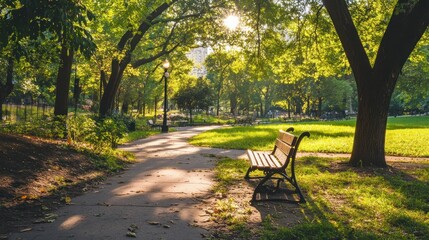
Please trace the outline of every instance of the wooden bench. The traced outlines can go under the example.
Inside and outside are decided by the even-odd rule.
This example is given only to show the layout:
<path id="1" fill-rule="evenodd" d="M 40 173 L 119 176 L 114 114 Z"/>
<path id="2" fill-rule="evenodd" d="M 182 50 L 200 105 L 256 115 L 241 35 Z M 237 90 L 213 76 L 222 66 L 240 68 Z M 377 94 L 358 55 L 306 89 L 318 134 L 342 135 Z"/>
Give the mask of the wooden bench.
<path id="1" fill-rule="evenodd" d="M 295 174 L 295 160 L 299 145 L 303 138 L 311 136 L 309 132 L 304 132 L 298 137 L 292 134 L 294 128 L 290 128 L 285 131 L 280 130 L 273 151 L 270 153 L 248 150 L 247 153 L 251 164 L 245 176 L 245 179 L 261 179 L 255 189 L 252 197 L 252 201 L 282 201 L 298 203 L 304 203 L 306 202 L 297 182 Z M 250 173 L 255 170 L 262 170 L 265 176 L 250 177 Z M 281 181 L 286 184 L 285 179 L 294 189 L 280 188 Z M 269 180 L 277 180 L 276 186 L 269 186 Z M 298 199 L 289 196 L 297 193 Z M 277 196 L 276 198 L 270 198 L 270 193 Z M 272 188 L 268 191 L 263 191 L 268 188 Z M 260 198 L 256 199 L 259 193 Z"/>
<path id="2" fill-rule="evenodd" d="M 161 125 L 155 124 L 152 119 L 148 119 L 150 120 L 147 120 L 147 126 L 150 126 L 152 128 L 156 128 L 161 129 Z"/>

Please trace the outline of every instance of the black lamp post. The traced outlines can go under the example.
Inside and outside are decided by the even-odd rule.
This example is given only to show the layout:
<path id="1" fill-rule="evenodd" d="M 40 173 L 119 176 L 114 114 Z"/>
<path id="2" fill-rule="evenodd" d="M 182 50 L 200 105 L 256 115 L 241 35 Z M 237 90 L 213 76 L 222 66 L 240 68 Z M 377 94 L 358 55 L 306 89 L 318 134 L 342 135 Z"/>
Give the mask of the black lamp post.
<path id="1" fill-rule="evenodd" d="M 163 64 L 164 72 L 164 107 L 163 122 L 161 130 L 162 133 L 166 133 L 168 132 L 167 119 L 168 99 L 167 98 L 168 77 L 169 77 L 168 69 L 170 66 L 170 64 L 168 60 L 165 60 Z"/>

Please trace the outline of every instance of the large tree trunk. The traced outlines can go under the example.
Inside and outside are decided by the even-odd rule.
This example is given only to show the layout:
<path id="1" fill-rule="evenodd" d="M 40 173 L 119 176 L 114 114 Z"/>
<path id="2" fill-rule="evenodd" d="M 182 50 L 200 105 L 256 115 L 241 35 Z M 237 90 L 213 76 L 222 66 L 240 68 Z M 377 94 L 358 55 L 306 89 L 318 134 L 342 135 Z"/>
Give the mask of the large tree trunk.
<path id="1" fill-rule="evenodd" d="M 3 119 L 2 106 L 4 103 L 6 99 L 10 94 L 12 91 L 14 86 L 13 81 L 14 59 L 10 57 L 8 60 L 8 63 L 6 77 L 6 83 L 3 85 L 4 84 L 0 83 L 0 121 L 4 120 Z"/>
<path id="2" fill-rule="evenodd" d="M 386 166 L 385 155 L 385 137 L 388 113 L 389 106 L 391 95 L 393 88 L 387 86 L 377 85 L 362 84 L 362 89 L 358 92 L 359 102 L 353 148 L 350 163 L 355 166 L 375 166 L 382 167 Z M 378 80 L 378 82 L 389 82 L 387 81 L 381 81 L 377 78 L 382 76 L 375 74 L 374 78 L 372 82 Z M 391 81 L 396 81 L 396 79 L 388 79 Z M 366 88 L 365 85 L 369 85 Z"/>
<path id="3" fill-rule="evenodd" d="M 142 38 L 145 33 L 149 30 L 152 25 L 152 21 L 159 16 L 174 3 L 179 0 L 173 0 L 162 4 L 157 8 L 150 13 L 141 23 L 137 31 L 133 32 L 129 30 L 123 35 L 117 46 L 118 51 L 125 53 L 123 59 L 113 58 L 111 66 L 111 74 L 103 95 L 100 102 L 100 106 L 99 115 L 102 117 L 108 114 L 112 111 L 114 103 L 114 99 L 117 92 L 125 70 L 129 64 L 131 60 L 131 56 L 133 52 Z"/>
<path id="4" fill-rule="evenodd" d="M 230 113 L 232 113 L 234 117 L 237 115 L 237 107 L 238 101 L 235 93 L 234 93 L 230 95 Z"/>
<path id="5" fill-rule="evenodd" d="M 384 148 L 386 128 L 389 104 L 399 74 L 404 64 L 429 24 L 429 0 L 398 0 L 386 30 L 380 44 L 375 62 L 372 67 L 347 7 L 345 0 L 323 0 L 337 32 L 348 59 L 357 83 L 359 104 L 353 149 L 350 161 L 352 165 L 386 167 Z"/>
<path id="6" fill-rule="evenodd" d="M 67 116 L 68 112 L 68 101 L 70 84 L 70 80 L 72 68 L 74 51 L 70 49 L 63 43 L 60 56 L 60 65 L 58 71 L 56 82 L 56 95 L 54 111 L 54 115 L 57 116 L 62 115 Z"/>

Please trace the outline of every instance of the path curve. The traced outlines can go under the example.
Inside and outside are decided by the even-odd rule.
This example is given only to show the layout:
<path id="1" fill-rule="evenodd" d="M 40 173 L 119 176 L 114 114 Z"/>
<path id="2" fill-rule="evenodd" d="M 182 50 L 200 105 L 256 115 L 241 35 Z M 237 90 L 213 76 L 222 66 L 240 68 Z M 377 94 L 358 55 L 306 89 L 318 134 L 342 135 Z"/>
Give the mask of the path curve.
<path id="1" fill-rule="evenodd" d="M 246 155 L 244 150 L 233 150 L 213 149 L 193 146 L 187 143 L 187 139 L 201 132 L 216 128 L 217 126 L 179 128 L 179 131 L 154 136 L 121 146 L 121 149 L 132 152 L 136 155 L 137 162 L 121 174 L 108 178 L 96 189 L 81 196 L 72 199 L 72 204 L 61 208 L 54 214 L 59 215 L 53 223 L 46 223 L 34 225 L 31 231 L 12 234 L 9 239 L 131 239 L 126 236 L 130 229 L 135 232 L 137 239 L 173 239 L 178 240 L 201 239 L 209 233 L 202 228 L 194 227 L 199 223 L 207 221 L 209 217 L 200 206 L 201 200 L 211 195 L 210 189 L 213 183 L 213 169 L 215 162 L 212 154 L 234 158 L 242 158 Z"/>

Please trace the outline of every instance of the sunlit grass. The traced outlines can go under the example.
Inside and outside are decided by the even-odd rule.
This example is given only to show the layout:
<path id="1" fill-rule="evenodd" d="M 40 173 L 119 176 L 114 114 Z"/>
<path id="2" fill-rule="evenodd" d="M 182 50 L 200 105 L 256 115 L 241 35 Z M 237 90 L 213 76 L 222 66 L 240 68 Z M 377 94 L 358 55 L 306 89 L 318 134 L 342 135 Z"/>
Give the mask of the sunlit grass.
<path id="1" fill-rule="evenodd" d="M 346 159 L 304 157 L 297 160 L 297 178 L 307 200 L 307 204 L 300 205 L 302 213 L 304 220 L 296 223 L 291 227 L 276 227 L 275 220 L 268 217 L 263 224 L 262 235 L 260 239 L 410 239 L 426 239 L 429 234 L 429 162 L 423 162 L 418 164 L 402 163 L 387 169 L 370 169 L 352 168 L 345 164 Z M 243 175 L 248 163 L 243 160 L 223 159 L 216 169 L 218 175 L 225 175 L 227 180 L 232 176 Z M 225 182 L 228 186 L 243 184 L 243 180 L 233 177 L 234 181 Z M 223 177 L 217 178 L 222 181 Z M 228 172 L 224 170 L 227 166 Z"/>
<path id="2" fill-rule="evenodd" d="M 146 138 L 150 136 L 158 134 L 161 131 L 157 130 L 139 130 L 131 132 L 130 132 L 125 135 L 124 137 L 119 140 L 119 144 L 122 144 L 134 141 L 139 139 Z"/>
<path id="3" fill-rule="evenodd" d="M 352 149 L 355 126 L 355 120 L 346 120 L 343 121 L 309 122 L 307 123 L 303 122 L 253 126 L 244 126 L 223 128 L 206 132 L 192 138 L 189 143 L 196 145 L 219 148 L 236 149 L 271 150 L 279 129 L 286 129 L 294 126 L 296 135 L 308 130 L 311 135 L 309 139 L 304 139 L 300 147 L 300 151 L 313 152 L 350 153 Z M 420 157 L 429 157 L 429 116 L 422 117 L 407 117 L 389 118 L 386 136 L 386 145 L 385 150 L 388 155 L 415 156 Z"/>

